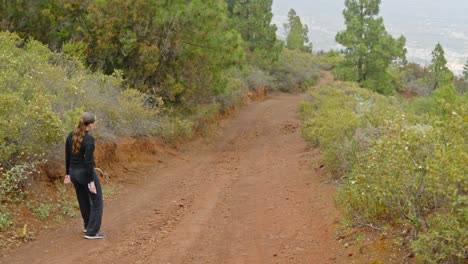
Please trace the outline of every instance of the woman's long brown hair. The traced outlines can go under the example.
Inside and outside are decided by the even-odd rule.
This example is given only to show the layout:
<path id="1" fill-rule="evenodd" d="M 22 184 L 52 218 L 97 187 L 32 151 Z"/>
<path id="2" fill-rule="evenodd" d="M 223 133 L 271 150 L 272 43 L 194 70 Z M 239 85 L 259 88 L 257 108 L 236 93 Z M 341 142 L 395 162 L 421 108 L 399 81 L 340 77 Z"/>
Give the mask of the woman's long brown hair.
<path id="1" fill-rule="evenodd" d="M 86 127 L 90 124 L 94 123 L 95 121 L 95 116 L 94 114 L 89 112 L 85 112 L 80 119 L 79 123 L 77 127 L 74 131 L 72 139 L 72 151 L 75 155 L 76 154 L 80 151 L 83 139 L 86 134 Z"/>

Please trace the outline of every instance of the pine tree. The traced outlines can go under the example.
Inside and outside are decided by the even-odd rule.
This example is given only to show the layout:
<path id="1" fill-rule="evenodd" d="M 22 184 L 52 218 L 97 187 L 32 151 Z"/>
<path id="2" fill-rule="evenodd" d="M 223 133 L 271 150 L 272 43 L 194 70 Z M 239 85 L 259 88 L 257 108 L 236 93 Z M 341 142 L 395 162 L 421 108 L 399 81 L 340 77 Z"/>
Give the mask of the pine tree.
<path id="1" fill-rule="evenodd" d="M 430 76 L 430 82 L 432 86 L 432 90 L 436 90 L 440 86 L 444 84 L 453 80 L 453 74 L 446 65 L 447 63 L 444 50 L 440 43 L 437 43 L 432 53 L 432 58 L 431 63 L 428 67 L 429 72 Z"/>
<path id="2" fill-rule="evenodd" d="M 382 18 L 378 17 L 381 0 L 345 0 L 345 9 L 343 13 L 345 19 L 346 29 L 336 34 L 336 41 L 345 47 L 343 52 L 346 60 L 340 67 L 346 70 L 345 79 L 359 82 L 362 85 L 384 94 L 392 93 L 394 89 L 391 83 L 392 78 L 388 71 L 390 64 L 398 59 L 405 60 L 406 49 L 404 48 L 406 39 L 402 36 L 395 40 L 386 30 Z"/>
<path id="3" fill-rule="evenodd" d="M 288 23 L 284 24 L 287 34 L 286 47 L 293 50 L 296 49 L 306 52 L 312 52 L 312 45 L 309 41 L 308 34 L 308 29 L 307 25 L 303 25 L 299 17 L 294 9 L 291 9 L 288 14 Z"/>
<path id="4" fill-rule="evenodd" d="M 189 108 L 198 103 L 210 100 L 212 95 L 223 91 L 221 76 L 222 71 L 238 63 L 243 57 L 244 51 L 240 34 L 230 29 L 226 4 L 223 0 L 193 0 L 188 2 L 184 0 L 163 1 L 159 0 L 113 0 L 111 1 L 97 1 L 90 7 L 89 12 L 91 42 L 88 59 L 95 69 L 102 69 L 107 75 L 117 69 L 122 70 L 124 75 L 131 86 L 162 98 L 167 104 L 174 104 L 185 105 Z"/>
<path id="5" fill-rule="evenodd" d="M 21 37 L 26 38 L 32 37 L 46 44 L 53 50 L 59 50 L 64 42 L 80 40 L 86 37 L 87 25 L 87 9 L 89 1 L 73 0 L 20 0 L 16 1 L 0 1 L 0 30 L 14 32 L 18 33 Z"/>
<path id="6" fill-rule="evenodd" d="M 271 10 L 272 4 L 272 0 L 224 0 L 226 1 L 233 28 L 240 33 L 247 44 L 247 50 L 254 55 L 255 60 L 257 56 L 267 61 L 267 63 L 277 60 L 278 56 L 282 49 L 280 42 L 276 39 L 276 33 L 277 27 L 273 24 L 271 22 L 273 15 Z"/>
<path id="7" fill-rule="evenodd" d="M 466 80 L 468 80 L 468 59 L 465 64 L 463 69 L 463 73 L 462 77 Z"/>

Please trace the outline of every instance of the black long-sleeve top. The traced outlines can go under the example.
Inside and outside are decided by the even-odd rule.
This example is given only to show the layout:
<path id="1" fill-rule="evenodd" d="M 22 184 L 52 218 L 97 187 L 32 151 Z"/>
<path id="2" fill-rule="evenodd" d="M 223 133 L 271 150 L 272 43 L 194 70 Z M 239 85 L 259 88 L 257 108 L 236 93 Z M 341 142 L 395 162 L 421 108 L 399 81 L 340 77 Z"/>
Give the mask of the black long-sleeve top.
<path id="1" fill-rule="evenodd" d="M 94 139 L 90 134 L 86 133 L 83 139 L 81 147 L 79 153 L 76 154 L 72 153 L 72 146 L 73 142 L 72 138 L 74 133 L 72 131 L 68 136 L 66 140 L 66 175 L 69 175 L 70 166 L 74 165 L 81 166 L 86 169 L 88 182 L 90 182 L 94 180 L 93 172 L 95 164 L 94 159 L 94 154 L 95 146 Z"/>

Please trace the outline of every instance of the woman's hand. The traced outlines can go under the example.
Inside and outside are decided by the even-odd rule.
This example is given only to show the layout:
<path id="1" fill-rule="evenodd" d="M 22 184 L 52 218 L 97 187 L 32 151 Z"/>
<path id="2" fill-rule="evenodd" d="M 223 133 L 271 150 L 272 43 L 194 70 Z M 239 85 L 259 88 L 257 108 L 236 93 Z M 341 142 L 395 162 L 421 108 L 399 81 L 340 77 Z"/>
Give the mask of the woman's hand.
<path id="1" fill-rule="evenodd" d="M 93 181 L 89 183 L 88 188 L 89 186 L 89 191 L 92 193 L 97 194 L 97 191 L 95 186 L 95 182 Z"/>
<path id="2" fill-rule="evenodd" d="M 66 184 L 70 184 L 71 182 L 70 175 L 66 175 L 64 179 L 64 183 Z"/>

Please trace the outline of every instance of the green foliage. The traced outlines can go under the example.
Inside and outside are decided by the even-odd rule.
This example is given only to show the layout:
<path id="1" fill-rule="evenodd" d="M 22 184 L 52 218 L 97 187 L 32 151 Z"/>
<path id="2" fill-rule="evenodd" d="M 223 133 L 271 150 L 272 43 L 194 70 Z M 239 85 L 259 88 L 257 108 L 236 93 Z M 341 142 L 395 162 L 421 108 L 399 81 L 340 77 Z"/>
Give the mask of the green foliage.
<path id="1" fill-rule="evenodd" d="M 39 201 L 29 202 L 28 201 L 27 206 L 31 212 L 33 216 L 34 217 L 40 220 L 44 220 L 49 218 L 49 217 L 56 209 L 57 208 L 54 203 L 52 203 L 51 199 L 49 199 L 44 196 L 42 196 L 42 197 Z"/>
<path id="2" fill-rule="evenodd" d="M 194 124 L 191 120 L 183 118 L 177 114 L 171 113 L 173 114 L 167 114 L 161 117 L 159 121 L 159 125 L 157 127 L 156 133 L 166 141 L 166 142 L 173 143 L 175 142 L 177 138 L 182 138 L 191 137 L 193 134 L 193 128 Z"/>
<path id="3" fill-rule="evenodd" d="M 31 211 L 32 216 L 40 220 L 43 220 L 47 219 L 55 212 L 60 208 L 62 204 L 59 202 L 60 203 L 55 203 L 51 198 L 44 194 L 41 194 L 37 199 L 33 199 L 29 201 L 26 203 L 26 207 Z"/>
<path id="4" fill-rule="evenodd" d="M 416 95 L 428 96 L 432 93 L 438 94 L 439 98 L 443 94 L 453 99 L 456 94 L 461 95 L 466 94 L 468 86 L 468 82 L 462 78 L 455 78 L 453 74 L 446 66 L 446 61 L 442 47 L 438 43 L 433 53 L 432 64 L 425 68 L 424 68 L 417 64 L 413 63 L 409 63 L 400 67 L 395 70 L 397 78 L 395 78 L 401 91 Z"/>
<path id="5" fill-rule="evenodd" d="M 468 60 L 467 60 L 463 68 L 463 70 L 462 77 L 466 80 L 468 80 Z"/>
<path id="6" fill-rule="evenodd" d="M 102 70 L 107 76 L 119 70 L 130 87 L 163 99 L 166 105 L 179 107 L 183 106 L 188 113 L 200 103 L 206 104 L 221 95 L 220 101 L 226 100 L 226 94 L 233 94 L 236 98 L 239 91 L 224 91 L 227 81 L 223 73 L 233 66 L 237 67 L 242 66 L 245 51 L 249 54 L 248 59 L 252 64 L 264 69 L 277 59 L 282 48 L 281 42 L 276 39 L 276 26 L 272 24 L 271 0 L 239 1 L 233 0 L 187 1 L 179 0 L 168 3 L 164 1 L 138 0 L 131 3 L 123 0 L 110 1 L 42 0 L 36 0 L 30 3 L 22 1 L 16 2 L 7 1 L 0 4 L 1 29 L 18 32 L 21 37 L 33 37 L 47 44 L 55 51 L 59 50 L 63 52 L 58 60 L 58 64 L 65 64 L 71 73 L 89 62 L 92 70 Z M 81 63 L 69 63 L 75 61 Z"/>
<path id="7" fill-rule="evenodd" d="M 252 80 L 251 75 L 244 77 L 235 68 L 231 68 L 230 71 L 224 72 L 223 77 L 224 82 L 223 86 L 225 87 L 222 93 L 217 96 L 217 101 L 219 104 L 221 112 L 228 112 L 230 109 L 239 107 L 243 104 L 243 99 L 249 88 L 255 89 L 259 87 L 254 85 L 258 85 L 267 84 L 262 81 L 267 81 L 264 79 L 256 79 L 260 83 L 256 83 Z"/>
<path id="8" fill-rule="evenodd" d="M 337 52 L 333 50 L 331 50 L 325 53 L 320 52 L 315 56 L 315 60 L 320 68 L 323 70 L 329 71 L 333 69 L 338 65 L 344 61 L 344 58 Z"/>
<path id="9" fill-rule="evenodd" d="M 66 199 L 67 200 L 64 199 L 60 201 L 58 206 L 60 207 L 61 213 L 62 214 L 68 217 L 73 218 L 77 217 L 78 216 L 78 212 L 79 206 L 76 200 Z"/>
<path id="10" fill-rule="evenodd" d="M 153 44 L 149 38 L 156 37 L 157 35 L 153 28 L 148 26 L 154 24 L 154 18 L 150 14 L 156 12 L 148 1 L 141 1 L 135 1 L 131 4 L 127 1 L 92 1 L 88 8 L 89 30 L 91 39 L 88 51 L 92 66 L 97 69 L 102 69 L 105 73 L 110 74 L 116 69 L 123 70 L 126 74 L 131 76 L 130 67 L 137 67 L 139 71 L 144 71 L 145 67 L 153 67 L 138 59 L 139 56 L 145 55 L 157 61 L 159 54 L 159 49 L 154 49 Z M 141 41 L 141 44 L 137 42 L 139 37 Z"/>
<path id="11" fill-rule="evenodd" d="M 346 58 L 334 68 L 333 68 L 332 72 L 336 80 L 347 81 L 357 81 L 356 79 L 356 75 L 355 73 L 356 67 L 346 62 Z"/>
<path id="12" fill-rule="evenodd" d="M 462 78 L 457 78 L 454 80 L 454 84 L 458 95 L 464 95 L 468 94 L 468 79 L 465 79 L 461 77 Z"/>
<path id="13" fill-rule="evenodd" d="M 87 44 L 81 41 L 77 41 L 75 42 L 67 42 L 62 46 L 62 50 L 63 54 L 70 56 L 70 59 L 73 60 L 79 61 L 82 65 L 86 65 L 87 58 L 86 57 Z"/>
<path id="14" fill-rule="evenodd" d="M 37 206 L 30 208 L 34 217 L 41 220 L 45 220 L 45 219 L 49 218 L 50 215 L 53 209 L 53 205 L 52 204 L 48 204 L 42 203 Z"/>
<path id="15" fill-rule="evenodd" d="M 307 140 L 314 146 L 319 147 L 323 150 L 326 165 L 330 173 L 335 177 L 343 176 L 349 173 L 355 164 L 357 156 L 359 153 L 369 148 L 371 140 L 375 139 L 378 130 L 376 126 L 380 121 L 378 115 L 372 118 L 368 117 L 370 112 L 380 112 L 384 107 L 377 109 L 377 102 L 381 103 L 385 103 L 385 98 L 374 94 L 372 92 L 364 90 L 351 83 L 345 83 L 337 85 L 323 88 L 311 93 L 310 102 L 304 103 L 300 107 L 303 117 L 305 118 L 303 132 Z M 361 120 L 365 118 L 367 122 Z"/>
<path id="16" fill-rule="evenodd" d="M 460 208 L 455 212 L 431 216 L 427 219 L 428 224 L 431 228 L 429 231 L 420 235 L 418 240 L 412 243 L 412 248 L 418 253 L 418 259 L 423 263 L 464 263 L 467 257 L 466 246 L 468 243 L 468 232 L 466 227 L 468 211 L 468 204 L 466 199 L 463 204 L 459 204 Z"/>
<path id="17" fill-rule="evenodd" d="M 271 10 L 272 4 L 272 0 L 252 0 L 248 1 L 230 0 L 224 0 L 227 2 L 229 15 L 233 28 L 241 34 L 247 45 L 247 51 L 253 54 L 248 54 L 253 65 L 264 64 L 265 66 L 277 60 L 282 48 L 281 42 L 278 41 L 276 37 L 276 26 L 271 22 L 273 15 Z"/>
<path id="18" fill-rule="evenodd" d="M 428 67 L 429 72 L 428 81 L 432 87 L 432 90 L 436 90 L 439 87 L 445 84 L 452 82 L 454 78 L 453 73 L 446 67 L 447 61 L 445 58 L 444 51 L 440 43 L 437 43 L 432 53 L 432 59 L 431 63 Z"/>
<path id="19" fill-rule="evenodd" d="M 152 134 L 155 128 L 155 124 L 154 120 L 157 120 L 160 109 L 161 108 L 145 105 L 146 95 L 137 90 L 132 89 L 128 89 L 123 91 L 117 96 L 116 101 L 113 106 L 109 108 L 108 117 L 109 121 L 107 123 L 117 136 L 123 136 L 138 137 Z M 155 104 L 160 106 L 163 104 L 162 100 L 157 98 Z"/>
<path id="20" fill-rule="evenodd" d="M 158 119 L 163 103 L 159 98 L 148 96 L 138 91 L 130 89 L 122 89 L 122 78 L 118 71 L 110 77 L 97 72 L 92 74 L 84 70 L 83 66 L 69 54 L 52 53 L 48 48 L 34 40 L 27 41 L 23 48 L 17 44 L 23 42 L 17 35 L 8 33 L 0 33 L 0 88 L 0 162 L 20 158 L 23 152 L 31 154 L 44 152 L 49 147 L 63 141 L 64 134 L 74 128 L 77 123 L 77 119 L 85 109 L 91 109 L 99 118 L 98 132 L 111 135 L 128 136 L 158 135 L 154 132 L 158 126 Z"/>
<path id="21" fill-rule="evenodd" d="M 222 71 L 237 63 L 243 59 L 243 49 L 241 36 L 235 31 L 229 28 L 226 7 L 224 1 L 220 0 L 201 1 L 197 0 L 187 2 L 182 0 L 173 1 L 170 5 L 163 1 L 138 0 L 131 3 L 125 0 L 96 2 L 89 6 L 89 14 L 91 37 L 91 42 L 88 59 L 95 69 L 101 69 L 108 74 L 120 68 L 132 87 L 161 98 L 169 105 L 182 105 L 190 107 L 197 103 L 202 103 L 206 100 L 215 96 L 222 87 Z M 109 21 L 109 17 L 115 18 Z M 189 101 L 192 105 L 187 105 Z"/>
<path id="22" fill-rule="evenodd" d="M 85 111 L 83 108 L 77 108 L 73 109 L 70 109 L 65 111 L 63 115 L 64 121 L 64 127 L 66 130 L 67 131 L 71 131 L 75 129 L 78 123 L 81 116 Z"/>
<path id="23" fill-rule="evenodd" d="M 57 210 L 60 212 L 60 215 L 55 216 L 59 219 L 61 219 L 62 215 L 66 216 L 70 218 L 74 218 L 78 216 L 79 205 L 77 201 L 76 197 L 73 192 L 69 192 L 67 187 L 63 184 L 60 181 L 57 185 L 56 183 L 56 187 L 58 194 L 58 200 L 55 205 Z"/>
<path id="24" fill-rule="evenodd" d="M 288 23 L 285 23 L 284 27 L 285 27 L 287 34 L 286 44 L 286 48 L 291 49 L 298 49 L 304 52 L 312 52 L 312 45 L 309 41 L 308 34 L 308 29 L 307 25 L 303 25 L 299 17 L 294 9 L 291 9 L 288 14 Z"/>
<path id="25" fill-rule="evenodd" d="M 440 86 L 433 92 L 433 96 L 436 98 L 441 99 L 452 102 L 456 100 L 457 98 L 456 90 L 454 85 L 450 82 L 445 82 Z"/>
<path id="26" fill-rule="evenodd" d="M 52 53 L 49 50 L 36 41 L 28 41 L 22 49 L 14 47 L 22 41 L 17 35 L 8 33 L 0 33 L 0 76 L 0 145 L 2 149 L 0 153 L 0 162 L 13 158 L 23 152 L 40 152 L 46 146 L 57 143 L 63 133 L 59 116 L 53 110 L 54 94 L 46 92 L 48 81 L 46 76 L 50 73 L 50 68 L 43 68 L 42 65 L 47 65 Z"/>
<path id="27" fill-rule="evenodd" d="M 44 0 L 31 1 L 8 1 L 0 3 L 1 30 L 15 31 L 22 37 L 32 37 L 46 44 L 54 51 L 62 51 L 65 58 L 78 61 L 86 67 L 88 63 L 95 72 L 101 70 L 108 75 L 120 70 L 130 87 L 163 99 L 168 104 L 180 105 L 189 102 L 194 105 L 216 96 L 218 91 L 223 88 L 222 72 L 233 65 L 239 65 L 244 58 L 244 45 L 241 35 L 233 29 L 228 17 L 228 11 L 224 0 L 213 0 L 205 1 L 197 0 L 189 1 L 179 0 L 169 3 L 165 1 L 141 0 L 130 2 L 123 0 L 107 1 Z M 263 11 L 271 9 L 271 1 L 258 1 L 258 4 L 247 4 L 250 8 L 263 8 L 257 11 L 265 21 L 254 24 L 258 27 L 263 24 L 264 29 L 259 29 L 257 33 L 265 31 L 263 35 L 256 34 L 255 45 L 261 46 L 260 42 L 270 43 L 257 53 L 270 56 L 273 51 L 268 45 L 276 48 L 276 55 L 280 50 L 276 45 L 275 27 L 270 25 L 272 13 L 268 18 Z"/>
<path id="28" fill-rule="evenodd" d="M 336 34 L 336 41 L 345 47 L 343 52 L 346 60 L 338 66 L 335 72 L 338 79 L 359 82 L 362 86 L 373 90 L 383 94 L 392 94 L 394 90 L 392 83 L 392 76 L 388 69 L 392 62 L 399 60 L 405 60 L 405 55 L 406 51 L 404 48 L 406 39 L 402 36 L 395 40 L 387 31 L 384 26 L 382 18 L 378 17 L 379 12 L 380 0 L 345 0 L 346 9 L 342 12 L 345 19 L 346 29 Z"/>
<path id="29" fill-rule="evenodd" d="M 323 150 L 327 168 L 337 176 L 343 176 L 338 200 L 355 222 L 378 224 L 387 222 L 396 223 L 411 228 L 414 241 L 411 244 L 419 259 L 433 263 L 452 261 L 456 263 L 467 257 L 466 252 L 461 246 L 467 234 L 466 227 L 468 223 L 466 206 L 468 186 L 466 162 L 467 158 L 466 133 L 468 126 L 466 118 L 468 98 L 456 96 L 454 86 L 439 87 L 440 91 L 427 98 L 420 98 L 410 103 L 377 95 L 345 83 L 322 88 L 311 93 L 311 101 L 302 105 L 301 109 L 305 120 L 304 133 L 307 139 Z"/>
<path id="30" fill-rule="evenodd" d="M 28 176 L 32 174 L 38 164 L 37 162 L 27 163 L 19 164 L 15 165 L 7 170 L 7 171 L 0 174 L 0 194 L 1 200 L 12 201 L 22 198 L 23 194 L 23 189 Z"/>
<path id="31" fill-rule="evenodd" d="M 102 188 L 103 197 L 104 199 L 108 199 L 114 195 L 116 191 L 116 188 L 112 186 L 107 185 L 103 185 Z M 77 208 L 79 208 L 78 206 Z"/>
<path id="32" fill-rule="evenodd" d="M 311 53 L 307 53 L 296 50 L 283 49 L 277 62 L 272 65 L 270 71 L 274 81 L 273 80 L 271 89 L 276 90 L 287 91 L 302 90 L 302 91 L 315 84 L 316 80 L 320 77 L 320 68 L 315 58 Z"/>
<path id="33" fill-rule="evenodd" d="M 4 231 L 12 224 L 11 217 L 7 209 L 2 206 L 0 206 L 0 232 L 2 232 Z"/>
<path id="34" fill-rule="evenodd" d="M 208 134 L 214 130 L 215 126 L 214 126 L 218 121 L 217 117 L 221 107 L 220 104 L 213 104 L 199 105 L 190 117 L 190 119 L 193 123 L 193 129 L 197 132 L 203 134 Z"/>
<path id="35" fill-rule="evenodd" d="M 87 1 L 69 0 L 34 0 L 32 1 L 4 1 L 0 2 L 0 17 L 2 17 L 2 23 L 0 23 L 0 30 L 5 31 L 16 32 L 22 37 L 26 38 L 31 36 L 36 39 L 47 44 L 52 48 L 56 50 L 60 48 L 63 42 L 75 39 L 82 38 L 86 35 L 87 21 L 86 13 L 87 5 Z"/>
<path id="36" fill-rule="evenodd" d="M 432 86 L 428 83 L 426 79 L 429 74 L 427 68 L 424 68 L 418 64 L 414 63 L 407 63 L 397 69 L 397 73 L 398 77 L 396 78 L 401 91 L 412 93 L 412 94 L 428 96 L 432 91 Z"/>
<path id="37" fill-rule="evenodd" d="M 386 126 L 385 134 L 375 144 L 369 152 L 359 158 L 356 167 L 346 180 L 342 190 L 342 204 L 348 204 L 350 210 L 364 221 L 374 222 L 378 219 L 386 219 L 390 221 L 397 221 L 412 227 L 414 237 L 417 239 L 414 247 L 419 256 L 423 259 L 433 259 L 433 263 L 455 258 L 460 260 L 466 257 L 461 247 L 457 247 L 458 241 L 452 241 L 466 236 L 468 230 L 459 227 L 468 225 L 466 214 L 466 195 L 468 188 L 466 163 L 467 153 L 464 134 L 467 128 L 462 116 L 457 113 L 466 111 L 466 107 L 455 104 L 449 104 L 445 110 L 453 113 L 443 113 L 440 117 L 423 119 L 413 125 L 404 118 L 390 121 Z"/>
<path id="38" fill-rule="evenodd" d="M 258 68 L 253 67 L 248 69 L 248 74 L 247 72 L 246 77 L 238 77 L 242 79 L 246 79 L 246 84 L 249 90 L 256 90 L 260 87 L 263 86 L 272 87 L 273 85 L 273 77 L 269 73 L 262 70 Z"/>

